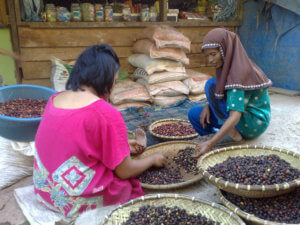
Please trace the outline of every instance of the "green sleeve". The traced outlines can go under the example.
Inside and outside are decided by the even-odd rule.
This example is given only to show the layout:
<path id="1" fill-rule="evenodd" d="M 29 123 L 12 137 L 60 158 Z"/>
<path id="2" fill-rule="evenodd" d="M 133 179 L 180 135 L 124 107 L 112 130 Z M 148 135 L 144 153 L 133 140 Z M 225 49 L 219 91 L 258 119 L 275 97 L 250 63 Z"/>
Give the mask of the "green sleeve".
<path id="1" fill-rule="evenodd" d="M 227 90 L 227 94 L 226 107 L 227 111 L 233 110 L 236 111 L 244 112 L 245 108 L 244 98 L 245 94 L 246 93 L 242 90 L 234 89 L 230 89 L 232 90 Z"/>

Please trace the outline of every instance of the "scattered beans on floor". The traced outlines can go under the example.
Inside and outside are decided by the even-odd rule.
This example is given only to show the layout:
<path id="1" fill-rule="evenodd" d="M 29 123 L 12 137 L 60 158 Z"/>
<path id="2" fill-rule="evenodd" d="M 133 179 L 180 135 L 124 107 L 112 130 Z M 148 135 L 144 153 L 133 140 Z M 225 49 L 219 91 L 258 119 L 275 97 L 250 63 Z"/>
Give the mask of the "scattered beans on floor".
<path id="1" fill-rule="evenodd" d="M 241 183 L 247 185 L 269 185 L 283 183 L 292 181 L 300 177 L 300 172 L 298 169 L 294 168 L 287 162 L 276 155 L 272 154 L 273 155 L 257 156 L 246 156 L 230 157 L 226 160 L 213 166 L 208 168 L 208 172 L 212 174 L 216 177 L 220 177 L 227 181 L 237 183 Z"/>
<path id="2" fill-rule="evenodd" d="M 177 224 L 184 225 L 219 225 L 220 223 L 212 221 L 201 215 L 200 213 L 196 215 L 187 213 L 185 209 L 182 209 L 176 206 L 171 208 L 172 207 L 160 206 L 157 207 L 153 206 L 147 205 L 139 208 L 139 211 L 131 212 L 128 220 L 121 225 L 173 225 Z"/>

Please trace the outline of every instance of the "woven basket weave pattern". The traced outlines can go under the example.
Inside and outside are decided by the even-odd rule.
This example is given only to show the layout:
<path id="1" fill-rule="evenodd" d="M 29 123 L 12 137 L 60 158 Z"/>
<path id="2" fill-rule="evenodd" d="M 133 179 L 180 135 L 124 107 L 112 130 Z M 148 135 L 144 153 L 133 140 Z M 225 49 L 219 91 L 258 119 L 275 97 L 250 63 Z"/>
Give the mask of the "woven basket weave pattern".
<path id="1" fill-rule="evenodd" d="M 265 147 L 251 146 L 245 145 L 247 146 L 234 146 L 226 148 L 218 149 L 204 155 L 200 158 L 198 162 L 198 166 L 200 170 L 204 176 L 204 178 L 219 188 L 231 193 L 242 196 L 250 198 L 255 198 L 268 197 L 275 196 L 287 193 L 293 190 L 298 186 L 300 186 L 300 179 L 297 179 L 288 183 L 269 185 L 247 185 L 234 183 L 223 180 L 223 179 L 214 177 L 213 175 L 207 172 L 208 167 L 212 167 L 216 164 L 225 161 L 228 157 L 245 156 L 256 156 L 276 154 L 282 159 L 290 163 L 292 167 L 300 169 L 300 155 L 297 154 L 291 151 L 288 151 L 277 148 L 271 147 Z"/>
<path id="2" fill-rule="evenodd" d="M 219 222 L 223 225 L 245 225 L 242 220 L 229 210 L 224 207 L 217 204 L 208 202 L 206 201 L 188 197 L 183 195 L 171 194 L 159 194 L 157 195 L 147 195 L 147 196 L 132 200 L 129 202 L 124 204 L 119 208 L 115 210 L 108 216 L 104 222 L 105 225 L 112 225 L 121 224 L 128 220 L 131 211 L 138 211 L 140 207 L 145 205 L 149 205 L 157 207 L 159 206 L 174 207 L 176 206 L 180 208 L 185 209 L 188 213 L 192 214 L 196 214 L 200 213 L 204 216 L 211 220 Z"/>

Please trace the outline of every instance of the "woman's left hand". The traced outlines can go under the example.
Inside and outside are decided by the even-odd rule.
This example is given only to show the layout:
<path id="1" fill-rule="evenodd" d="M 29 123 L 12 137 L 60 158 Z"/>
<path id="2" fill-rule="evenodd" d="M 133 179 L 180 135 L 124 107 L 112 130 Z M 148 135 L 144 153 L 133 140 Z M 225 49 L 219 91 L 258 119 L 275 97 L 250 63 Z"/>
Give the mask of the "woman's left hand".
<path id="1" fill-rule="evenodd" d="M 212 149 L 213 145 L 211 142 L 212 141 L 207 141 L 205 142 L 200 143 L 196 146 L 195 151 L 196 153 L 193 155 L 191 156 L 196 159 L 197 159 L 202 155 L 206 153 Z"/>
<path id="2" fill-rule="evenodd" d="M 130 153 L 133 154 L 141 154 L 143 151 L 144 153 L 145 147 L 141 145 L 137 142 L 138 141 L 134 139 L 132 140 L 128 140 L 128 141 L 130 148 Z"/>

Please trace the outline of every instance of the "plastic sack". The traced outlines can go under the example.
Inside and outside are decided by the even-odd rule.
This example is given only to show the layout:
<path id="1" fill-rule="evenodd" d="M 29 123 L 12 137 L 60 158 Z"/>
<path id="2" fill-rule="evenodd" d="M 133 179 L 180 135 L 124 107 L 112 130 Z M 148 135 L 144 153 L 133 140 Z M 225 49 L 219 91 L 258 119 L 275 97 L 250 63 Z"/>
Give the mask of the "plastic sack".
<path id="1" fill-rule="evenodd" d="M 195 71 L 191 70 L 187 70 L 187 75 L 190 77 L 182 82 L 189 88 L 190 92 L 190 94 L 196 95 L 203 94 L 205 91 L 205 85 L 207 80 L 211 78 L 211 76 Z"/>
<path id="2" fill-rule="evenodd" d="M 20 4 L 21 16 L 22 21 L 30 22 L 29 21 L 41 22 L 41 18 L 39 16 L 43 8 L 43 0 L 20 0 Z"/>
<path id="3" fill-rule="evenodd" d="M 117 82 L 112 91 L 110 97 L 111 102 L 115 105 L 117 105 L 125 103 L 136 102 L 152 102 L 151 97 L 144 86 L 138 83 L 134 82 L 130 80 L 123 80 L 118 82 Z"/>
<path id="4" fill-rule="evenodd" d="M 189 64 L 189 60 L 183 50 L 176 48 L 160 48 L 162 49 L 157 48 L 153 42 L 148 39 L 142 39 L 134 43 L 133 48 L 133 52 L 136 53 L 141 53 L 149 55 L 152 58 L 164 59 L 168 59 L 178 61 L 183 63 L 187 65 Z"/>
<path id="5" fill-rule="evenodd" d="M 176 72 L 180 72 L 184 73 L 185 72 L 185 68 L 182 64 L 182 63 L 170 60 L 162 59 L 153 59 L 149 56 L 145 54 L 132 54 L 128 59 L 129 62 L 132 66 L 144 69 L 148 74 L 151 74 L 155 72 L 163 71 Z"/>
<path id="6" fill-rule="evenodd" d="M 140 79 L 140 78 L 144 80 L 149 84 L 162 83 L 162 82 L 175 81 L 180 81 L 188 78 L 187 74 L 185 73 L 167 72 L 157 72 L 150 75 L 148 75 L 146 71 L 140 68 L 137 68 L 133 74 L 135 79 Z"/>
<path id="7" fill-rule="evenodd" d="M 178 96 L 171 97 L 165 96 L 157 96 L 153 97 L 154 103 L 155 105 L 164 106 L 169 106 L 174 104 L 181 100 L 182 99 L 187 97 L 184 95 L 180 95 Z"/>
<path id="8" fill-rule="evenodd" d="M 149 90 L 149 94 L 152 96 L 160 95 L 161 96 L 170 96 L 187 95 L 189 94 L 189 90 L 187 86 L 180 81 L 171 81 L 169 82 L 159 83 L 150 85 L 148 86 Z"/>
<path id="9" fill-rule="evenodd" d="M 51 57 L 52 66 L 50 79 L 51 81 L 51 88 L 59 92 L 60 91 L 64 91 L 65 89 L 66 83 L 68 79 L 70 74 L 73 67 L 74 62 L 67 63 L 55 57 Z"/>
<path id="10" fill-rule="evenodd" d="M 141 31 L 136 37 L 137 40 L 144 39 L 149 39 L 156 43 L 155 44 L 157 48 L 180 48 L 184 50 L 190 51 L 190 49 L 191 41 L 185 36 L 173 27 L 166 25 L 157 25 L 159 26 L 154 26 L 148 27 Z"/>
<path id="11" fill-rule="evenodd" d="M 33 157 L 35 149 L 34 142 L 17 142 L 13 141 L 0 137 L 0 150 L 1 154 L 0 161 L 0 169 L 1 173 L 0 180 L 0 190 L 13 184 L 17 182 L 25 177 L 33 174 Z"/>

